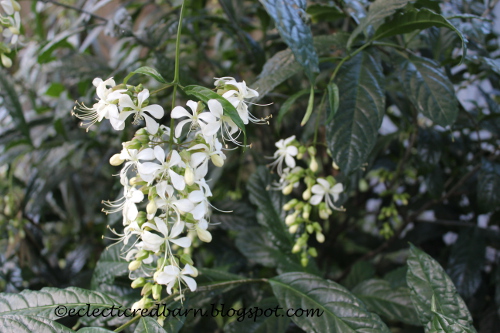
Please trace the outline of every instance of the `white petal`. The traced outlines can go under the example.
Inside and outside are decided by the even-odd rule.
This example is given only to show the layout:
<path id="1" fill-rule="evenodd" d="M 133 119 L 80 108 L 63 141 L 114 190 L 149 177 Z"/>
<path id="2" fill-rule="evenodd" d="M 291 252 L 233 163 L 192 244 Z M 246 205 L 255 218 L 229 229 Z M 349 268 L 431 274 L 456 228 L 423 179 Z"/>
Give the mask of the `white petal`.
<path id="1" fill-rule="evenodd" d="M 199 204 L 191 211 L 191 215 L 192 214 L 194 219 L 199 220 L 205 216 L 206 212 L 206 207 L 204 202 L 203 202 Z"/>
<path id="2" fill-rule="evenodd" d="M 318 178 L 317 181 L 320 184 L 328 191 L 329 187 L 330 189 L 330 184 L 327 180 L 322 178 Z"/>
<path id="3" fill-rule="evenodd" d="M 215 99 L 212 99 L 207 102 L 207 104 L 210 111 L 210 112 L 219 118 L 223 115 L 223 109 L 222 105 L 219 101 Z"/>
<path id="4" fill-rule="evenodd" d="M 168 170 L 168 172 L 170 176 L 171 182 L 175 189 L 179 190 L 180 191 L 184 190 L 185 186 L 185 184 L 184 177 L 179 175 L 175 172 L 172 170 Z"/>
<path id="5" fill-rule="evenodd" d="M 149 148 L 147 148 L 141 151 L 137 154 L 137 159 L 142 160 L 152 160 L 156 157 L 154 157 L 154 153 L 153 149 Z"/>
<path id="6" fill-rule="evenodd" d="M 183 128 L 185 124 L 191 122 L 191 119 L 187 119 L 180 122 L 179 123 L 176 127 L 175 130 L 175 136 L 176 138 L 180 137 Z"/>
<path id="7" fill-rule="evenodd" d="M 174 202 L 173 203 L 181 212 L 185 213 L 191 211 L 194 207 L 193 203 L 190 200 L 186 199 L 181 199 Z"/>
<path id="8" fill-rule="evenodd" d="M 171 166 L 175 166 L 179 165 L 182 161 L 182 159 L 179 154 L 176 150 L 172 150 L 172 152 L 170 158 L 169 163 Z"/>
<path id="9" fill-rule="evenodd" d="M 172 226 L 169 237 L 172 238 L 174 238 L 178 236 L 184 229 L 185 223 L 181 221 L 178 221 Z"/>
<path id="10" fill-rule="evenodd" d="M 285 157 L 285 161 L 288 167 L 293 168 L 294 168 L 296 164 L 295 159 L 291 156 L 290 155 L 286 155 Z"/>
<path id="11" fill-rule="evenodd" d="M 171 112 L 171 118 L 178 119 L 178 118 L 187 117 L 191 118 L 192 116 L 186 109 L 180 106 L 176 106 Z"/>
<path id="12" fill-rule="evenodd" d="M 191 291 L 195 291 L 197 287 L 197 283 L 196 282 L 193 278 L 185 276 L 181 276 L 181 277 L 186 283 Z"/>
<path id="13" fill-rule="evenodd" d="M 138 211 L 136 205 L 133 203 L 129 203 L 126 207 L 126 216 L 129 221 L 133 221 L 137 218 L 138 214 Z"/>
<path id="14" fill-rule="evenodd" d="M 313 205 L 318 205 L 321 201 L 322 203 L 323 195 L 317 194 L 315 195 L 314 195 L 310 198 L 309 202 Z"/>
<path id="15" fill-rule="evenodd" d="M 191 155 L 191 159 L 190 163 L 193 168 L 195 168 L 197 167 L 208 159 L 208 154 L 204 152 L 198 152 Z"/>
<path id="16" fill-rule="evenodd" d="M 131 109 L 136 109 L 136 105 L 133 103 L 131 97 L 128 95 L 125 94 L 121 96 L 119 100 L 119 104 L 121 108 L 128 107 L 133 108 Z"/>
<path id="17" fill-rule="evenodd" d="M 159 232 L 163 234 L 166 238 L 169 235 L 168 228 L 164 220 L 159 218 L 156 218 L 154 219 Z"/>
<path id="18" fill-rule="evenodd" d="M 144 101 L 148 99 L 150 94 L 148 89 L 145 89 L 139 93 L 138 94 L 137 99 L 138 97 L 138 103 L 139 107 L 141 107 Z"/>
<path id="19" fill-rule="evenodd" d="M 324 187 L 318 184 L 316 184 L 311 188 L 311 192 L 317 194 L 323 195 L 325 194 L 325 190 Z"/>
<path id="20" fill-rule="evenodd" d="M 141 202 L 144 198 L 144 194 L 139 190 L 134 190 L 129 200 L 132 202 L 137 203 Z"/>
<path id="21" fill-rule="evenodd" d="M 162 147 L 161 147 L 158 145 L 154 147 L 154 155 L 158 161 L 162 162 L 161 163 L 165 162 L 165 152 Z"/>
<path id="22" fill-rule="evenodd" d="M 170 243 L 171 242 L 184 248 L 190 247 L 191 245 L 191 239 L 188 237 L 181 237 L 183 238 L 174 239 L 170 239 Z"/>
<path id="23" fill-rule="evenodd" d="M 205 196 L 203 192 L 204 191 L 198 190 L 190 193 L 188 197 L 191 202 L 196 203 L 200 202 L 204 200 L 205 200 Z"/>
<path id="24" fill-rule="evenodd" d="M 153 117 L 159 119 L 163 117 L 164 115 L 164 108 L 159 105 L 155 104 L 153 105 L 149 105 L 143 108 L 142 107 L 142 111 L 146 111 L 150 113 Z"/>
<path id="25" fill-rule="evenodd" d="M 193 115 L 197 114 L 196 113 L 197 108 L 198 104 L 197 102 L 190 100 L 189 101 L 188 100 L 186 104 L 192 111 Z"/>
<path id="26" fill-rule="evenodd" d="M 159 127 L 159 123 L 151 117 L 145 114 L 143 114 L 144 119 L 145 119 L 147 131 L 151 134 L 153 134 L 153 135 L 157 133 Z"/>

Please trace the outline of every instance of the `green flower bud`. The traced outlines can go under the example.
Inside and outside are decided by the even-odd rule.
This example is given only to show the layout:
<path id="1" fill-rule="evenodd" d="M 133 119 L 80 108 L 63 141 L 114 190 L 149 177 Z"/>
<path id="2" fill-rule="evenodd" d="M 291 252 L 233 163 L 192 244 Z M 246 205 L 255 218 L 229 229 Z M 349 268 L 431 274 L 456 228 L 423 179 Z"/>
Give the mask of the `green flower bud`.
<path id="1" fill-rule="evenodd" d="M 128 268 L 130 271 L 134 271 L 138 269 L 142 265 L 142 261 L 137 260 L 133 260 L 135 261 L 130 262 L 128 266 Z"/>
<path id="2" fill-rule="evenodd" d="M 292 192 L 293 188 L 293 184 L 291 184 L 287 185 L 284 189 L 283 187 L 282 193 L 285 195 L 288 195 Z"/>
<path id="3" fill-rule="evenodd" d="M 147 283 L 143 286 L 143 287 L 141 291 L 141 296 L 149 295 L 151 292 L 153 285 L 153 284 L 149 282 Z"/>
<path id="4" fill-rule="evenodd" d="M 298 200 L 297 199 L 293 199 L 291 200 L 283 206 L 283 210 L 288 211 L 292 209 L 298 202 Z"/>
<path id="5" fill-rule="evenodd" d="M 152 288 L 152 295 L 153 299 L 158 300 L 162 297 L 161 296 L 162 286 L 158 284 L 155 284 Z"/>
<path id="6" fill-rule="evenodd" d="M 293 246 L 292 251 L 292 253 L 296 253 L 300 252 L 301 248 L 301 246 L 297 243 Z"/>
<path id="7" fill-rule="evenodd" d="M 293 234 L 297 232 L 299 225 L 300 224 L 293 224 L 295 225 L 291 225 L 288 230 L 289 230 L 289 233 Z"/>
<path id="8" fill-rule="evenodd" d="M 318 254 L 316 248 L 312 247 L 308 249 L 309 256 L 310 254 L 313 257 L 317 257 Z"/>
<path id="9" fill-rule="evenodd" d="M 320 232 L 316 232 L 316 239 L 318 243 L 323 243 L 325 240 L 325 236 Z"/>
<path id="10" fill-rule="evenodd" d="M 146 281 L 144 277 L 140 277 L 132 281 L 131 286 L 133 289 L 144 286 L 146 283 Z"/>

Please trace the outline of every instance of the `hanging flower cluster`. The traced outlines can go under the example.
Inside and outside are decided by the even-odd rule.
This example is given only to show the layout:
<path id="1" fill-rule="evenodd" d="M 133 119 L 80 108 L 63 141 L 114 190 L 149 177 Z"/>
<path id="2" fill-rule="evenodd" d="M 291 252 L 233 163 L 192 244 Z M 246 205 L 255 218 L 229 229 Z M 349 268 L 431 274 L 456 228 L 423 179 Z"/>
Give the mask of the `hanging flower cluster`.
<path id="1" fill-rule="evenodd" d="M 4 39 L 3 41 L 0 41 L 0 59 L 3 66 L 8 68 L 12 66 L 12 60 L 7 56 L 11 51 L 11 47 L 15 47 L 18 42 L 21 28 L 20 11 L 21 8 L 18 2 L 14 0 L 0 0 L 0 6 L 4 13 L 0 12 L 0 30 Z"/>
<path id="2" fill-rule="evenodd" d="M 308 247 L 308 242 L 310 235 L 315 234 L 316 240 L 322 244 L 325 240 L 321 224 L 312 218 L 317 215 L 312 214 L 313 207 L 317 207 L 319 219 L 327 220 L 334 211 L 344 209 L 335 205 L 344 189 L 343 184 L 337 183 L 334 177 L 330 176 L 323 178 L 317 176 L 318 166 L 315 147 L 302 145 L 296 140 L 294 135 L 286 139 L 279 140 L 275 145 L 277 149 L 274 154 L 274 161 L 269 166 L 275 168 L 280 177 L 279 181 L 273 184 L 273 189 L 282 191 L 284 195 L 290 195 L 295 188 L 306 188 L 302 194 L 302 200 L 293 198 L 282 207 L 285 211 L 290 212 L 286 217 L 285 222 L 291 234 L 296 234 L 300 231 L 301 235 L 297 237 L 292 250 L 293 254 L 301 252 L 301 264 L 306 267 L 308 263 L 308 255 L 316 257 L 318 251 L 313 247 Z M 308 160 L 308 167 L 304 168 L 297 165 L 297 160 Z"/>
<path id="3" fill-rule="evenodd" d="M 112 230 L 123 245 L 124 256 L 129 263 L 129 269 L 137 277 L 132 283 L 132 288 L 142 287 L 143 299 L 133 307 L 146 307 L 153 303 L 149 296 L 158 301 L 164 286 L 168 294 L 178 291 L 182 297 L 185 287 L 193 291 L 198 287 L 194 278 L 198 273 L 189 254 L 194 241 L 210 242 L 212 238 L 209 227 L 211 205 L 208 199 L 213 195 L 205 179 L 210 163 L 221 168 L 226 160 L 222 142 L 229 141 L 241 145 L 237 140 L 241 131 L 232 119 L 225 112 L 220 100 L 225 99 L 234 106 L 245 125 L 249 121 L 262 122 L 249 113 L 246 99 L 258 96 L 256 91 L 230 77 L 224 77 L 214 81 L 219 98 L 209 99 L 206 103 L 188 100 L 185 107 L 176 105 L 169 116 L 179 121 L 173 129 L 157 123 L 164 115 L 163 106 L 148 103 L 149 91 L 139 86 L 116 85 L 113 79 L 102 80 L 96 77 L 93 82 L 98 98 L 97 102 L 91 107 L 78 103 L 73 114 L 83 120 L 83 125 L 88 127 L 107 118 L 115 130 L 123 130 L 127 119 L 133 118 L 132 124 L 140 124 L 144 119 L 146 127 L 137 130 L 132 140 L 123 143 L 122 151 L 112 156 L 109 161 L 113 166 L 123 165 L 119 175 L 123 190 L 123 197 L 115 201 L 105 201 L 106 213 L 122 212 L 124 233 Z"/>

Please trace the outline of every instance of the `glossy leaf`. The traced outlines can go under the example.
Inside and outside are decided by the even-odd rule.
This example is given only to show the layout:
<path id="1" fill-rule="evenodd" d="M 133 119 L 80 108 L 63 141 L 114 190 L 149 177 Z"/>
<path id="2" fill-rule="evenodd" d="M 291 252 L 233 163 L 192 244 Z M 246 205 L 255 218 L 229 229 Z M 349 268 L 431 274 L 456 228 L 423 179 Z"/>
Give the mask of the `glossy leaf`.
<path id="1" fill-rule="evenodd" d="M 98 327 L 86 327 L 78 330 L 77 332 L 82 333 L 112 333 L 113 331 Z"/>
<path id="2" fill-rule="evenodd" d="M 157 81 L 166 84 L 167 82 L 162 76 L 160 73 L 158 73 L 156 69 L 147 66 L 143 66 L 132 72 L 123 80 L 123 83 L 127 83 L 130 78 L 135 74 L 142 74 L 147 75 L 153 78 Z"/>
<path id="3" fill-rule="evenodd" d="M 350 290 L 363 281 L 372 278 L 375 274 L 375 270 L 374 266 L 370 262 L 364 261 L 359 261 L 354 264 L 346 278 L 340 283 Z"/>
<path id="4" fill-rule="evenodd" d="M 0 316 L 11 315 L 36 315 L 46 317 L 50 319 L 58 319 L 67 315 L 69 310 L 77 311 L 83 309 L 81 312 L 86 312 L 87 308 L 91 311 L 96 308 L 107 309 L 114 306 L 119 308 L 122 305 L 104 294 L 75 287 L 71 287 L 64 289 L 60 289 L 47 287 L 37 291 L 25 290 L 18 294 L 0 293 Z M 59 305 L 63 305 L 64 309 L 60 308 L 58 312 L 59 317 L 55 313 L 56 309 Z"/>
<path id="5" fill-rule="evenodd" d="M 347 47 L 349 48 L 357 36 L 371 26 L 376 29 L 382 24 L 385 18 L 395 13 L 399 9 L 404 7 L 410 0 L 375 0 L 370 6 L 368 11 L 367 16 L 361 19 L 360 23 L 352 33 L 347 43 Z"/>
<path id="6" fill-rule="evenodd" d="M 74 331 L 62 325 L 55 321 L 45 318 L 37 316 L 9 315 L 4 316 L 0 316 L 0 325 L 2 332 L 30 333 L 36 332 L 37 333 L 65 333 L 74 332 Z"/>
<path id="7" fill-rule="evenodd" d="M 318 4 L 312 4 L 306 8 L 307 14 L 311 16 L 313 22 L 324 21 L 334 21 L 346 17 L 346 15 L 340 8 L 333 4 L 328 5 Z"/>
<path id="8" fill-rule="evenodd" d="M 477 200 L 480 208 L 486 211 L 490 211 L 497 210 L 500 204 L 500 165 L 489 161 L 487 159 L 483 159 L 481 170 L 479 174 L 477 186 Z"/>
<path id="9" fill-rule="evenodd" d="M 309 27 L 305 22 L 306 8 L 306 0 L 283 0 L 279 1 L 265 0 L 260 0 L 268 13 L 274 20 L 277 28 L 281 36 L 285 42 L 290 48 L 294 55 L 296 60 L 304 69 L 311 82 L 314 82 L 314 73 L 319 72 L 319 62 L 317 54 L 313 46 L 313 39 L 311 31 Z"/>
<path id="10" fill-rule="evenodd" d="M 333 82 L 332 82 L 328 84 L 327 88 L 329 103 L 329 111 L 330 111 L 328 115 L 327 123 L 331 122 L 337 111 L 339 106 L 339 89 L 337 85 Z"/>
<path id="11" fill-rule="evenodd" d="M 99 260 L 98 261 L 92 277 L 91 286 L 92 289 L 96 289 L 100 284 L 104 283 L 109 284 L 113 283 L 115 277 L 128 275 L 129 271 L 128 267 L 129 263 L 121 256 L 120 245 L 116 245 L 109 248 L 103 251 Z"/>
<path id="12" fill-rule="evenodd" d="M 205 87 L 195 85 L 191 85 L 182 89 L 187 94 L 195 97 L 206 103 L 210 100 L 215 99 L 219 101 L 222 105 L 224 114 L 230 117 L 237 126 L 245 133 L 245 126 L 236 109 L 228 100 L 209 89 Z"/>
<path id="13" fill-rule="evenodd" d="M 390 331 L 377 315 L 369 312 L 363 303 L 345 288 L 334 282 L 306 273 L 293 272 L 284 274 L 269 280 L 274 293 L 282 307 L 286 309 L 292 308 L 297 309 L 317 309 L 316 313 L 312 316 L 291 317 L 299 327 L 308 332 L 314 332 L 327 333 L 331 332 L 346 333 L 360 332 L 365 333 L 389 333 Z"/>
<path id="14" fill-rule="evenodd" d="M 425 8 L 421 9 L 413 9 L 402 13 L 396 16 L 391 20 L 381 25 L 377 30 L 371 40 L 377 40 L 397 35 L 411 32 L 415 30 L 421 30 L 433 27 L 444 27 L 455 31 L 462 41 L 462 49 L 463 55 L 465 58 L 467 40 L 459 30 L 449 21 L 444 17 L 428 9 Z"/>
<path id="15" fill-rule="evenodd" d="M 352 291 L 356 296 L 364 302 L 369 310 L 376 313 L 384 318 L 393 321 L 398 321 L 417 326 L 420 325 L 419 319 L 411 301 L 409 288 L 405 287 L 392 288 L 388 281 L 379 279 L 370 279 L 363 282 L 356 286 Z"/>
<path id="16" fill-rule="evenodd" d="M 444 127 L 453 124 L 458 114 L 458 107 L 454 88 L 447 76 L 439 66 L 430 60 L 415 56 L 411 56 L 401 61 L 398 66 L 401 74 L 401 82 L 408 97 L 419 112 L 421 112 L 435 123 Z"/>
<path id="17" fill-rule="evenodd" d="M 379 128 L 382 122 L 385 110 L 384 79 L 381 66 L 377 57 L 367 52 L 360 52 L 342 66 L 335 81 L 339 89 L 340 101 L 338 109 L 332 121 L 327 126 L 327 142 L 334 160 L 343 172 L 349 173 L 359 168 L 365 162 L 375 143 Z"/>
<path id="18" fill-rule="evenodd" d="M 167 332 L 163 327 L 158 324 L 157 320 L 152 317 L 141 317 L 134 331 L 134 333 L 167 333 Z M 175 333 L 173 332 L 168 332 L 171 333 Z"/>
<path id="19" fill-rule="evenodd" d="M 432 310 L 432 299 L 434 298 L 437 308 L 441 314 L 455 320 L 468 325 L 472 328 L 472 318 L 465 303 L 458 293 L 452 281 L 438 262 L 422 251 L 411 244 L 408 260 L 407 282 L 410 290 L 412 301 L 417 312 L 421 323 L 429 331 L 434 316 Z"/>

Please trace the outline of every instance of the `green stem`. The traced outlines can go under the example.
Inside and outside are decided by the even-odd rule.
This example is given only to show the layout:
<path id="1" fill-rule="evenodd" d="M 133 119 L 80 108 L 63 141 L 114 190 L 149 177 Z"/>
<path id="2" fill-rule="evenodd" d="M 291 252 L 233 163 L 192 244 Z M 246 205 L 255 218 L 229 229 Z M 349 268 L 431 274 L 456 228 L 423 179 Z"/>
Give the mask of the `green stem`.
<path id="1" fill-rule="evenodd" d="M 209 285 L 203 286 L 199 286 L 195 292 L 199 292 L 210 291 L 217 288 L 232 285 L 244 284 L 249 283 L 267 283 L 268 279 L 263 278 L 259 279 L 247 279 L 232 281 L 228 281 Z M 166 304 L 179 296 L 179 293 L 175 293 L 170 295 L 165 298 L 160 300 L 150 307 L 150 309 L 154 308 L 158 304 Z M 137 315 L 126 323 L 114 330 L 114 332 L 120 332 L 141 318 L 141 315 Z M 191 293 L 190 291 L 186 291 L 186 293 Z"/>
<path id="2" fill-rule="evenodd" d="M 350 59 L 363 50 L 367 47 L 371 45 L 371 42 L 368 42 L 356 50 L 352 53 L 342 59 L 337 66 L 334 71 L 330 79 L 330 82 L 332 82 L 336 76 L 340 68 L 343 64 L 346 61 Z"/>

